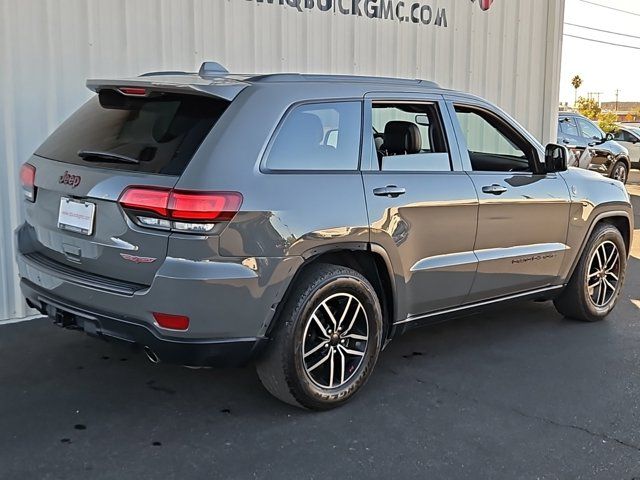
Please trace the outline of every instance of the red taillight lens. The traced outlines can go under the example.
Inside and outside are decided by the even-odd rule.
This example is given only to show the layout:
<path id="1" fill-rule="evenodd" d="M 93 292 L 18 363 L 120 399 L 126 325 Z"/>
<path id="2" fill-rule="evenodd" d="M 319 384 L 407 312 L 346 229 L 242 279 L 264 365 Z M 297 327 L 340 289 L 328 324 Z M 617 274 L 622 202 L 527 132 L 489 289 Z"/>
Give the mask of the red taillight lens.
<path id="1" fill-rule="evenodd" d="M 189 317 L 180 315 L 175 315 L 163 313 L 154 312 L 153 316 L 156 321 L 158 325 L 164 328 L 175 330 L 187 330 L 190 322 Z"/>
<path id="2" fill-rule="evenodd" d="M 138 187 L 133 187 L 125 190 L 120 199 L 119 202 L 123 207 L 138 210 L 152 212 L 160 216 L 164 217 L 168 216 L 168 212 L 167 207 L 171 190 L 167 189 L 148 188 Z"/>
<path id="3" fill-rule="evenodd" d="M 119 202 L 124 208 L 140 212 L 149 212 L 164 220 L 158 223 L 147 217 L 138 217 L 139 222 L 146 226 L 154 226 L 164 228 L 169 228 L 169 221 L 173 221 L 170 225 L 175 229 L 202 233 L 211 230 L 214 222 L 230 221 L 240 208 L 243 198 L 239 192 L 203 192 L 165 189 L 149 187 L 130 187 L 123 192 Z M 209 226 L 204 228 L 205 223 Z"/>
<path id="4" fill-rule="evenodd" d="M 36 167 L 28 163 L 22 165 L 20 172 L 20 179 L 22 186 L 23 192 L 26 199 L 32 202 L 35 201 L 35 179 Z"/>
<path id="5" fill-rule="evenodd" d="M 217 192 L 213 193 L 197 192 L 173 191 L 170 196 L 168 205 L 169 215 L 171 219 L 183 221 L 202 221 L 206 222 L 221 221 L 227 221 L 231 220 L 241 206 L 242 200 L 242 195 L 236 192 Z"/>

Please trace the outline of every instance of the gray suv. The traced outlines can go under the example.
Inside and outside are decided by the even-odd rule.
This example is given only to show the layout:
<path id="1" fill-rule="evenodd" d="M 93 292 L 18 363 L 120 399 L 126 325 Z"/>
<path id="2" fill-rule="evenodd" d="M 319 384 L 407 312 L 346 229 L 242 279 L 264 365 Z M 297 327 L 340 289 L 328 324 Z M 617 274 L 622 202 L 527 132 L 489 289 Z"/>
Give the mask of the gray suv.
<path id="1" fill-rule="evenodd" d="M 516 299 L 553 300 L 561 314 L 583 321 L 601 320 L 613 309 L 622 288 L 633 227 L 631 200 L 621 183 L 592 172 L 567 167 L 567 148 L 552 144 L 545 148 L 503 111 L 477 97 L 442 89 L 429 81 L 297 74 L 235 75 L 209 62 L 197 74 L 155 73 L 132 79 L 90 80 L 87 86 L 97 93 L 46 140 L 20 171 L 27 219 L 17 232 L 21 289 L 28 303 L 61 326 L 139 347 L 153 360 L 190 366 L 256 364 L 260 379 L 271 393 L 286 402 L 311 409 L 328 409 L 348 401 L 368 380 L 381 350 L 393 338 L 413 328 Z"/>

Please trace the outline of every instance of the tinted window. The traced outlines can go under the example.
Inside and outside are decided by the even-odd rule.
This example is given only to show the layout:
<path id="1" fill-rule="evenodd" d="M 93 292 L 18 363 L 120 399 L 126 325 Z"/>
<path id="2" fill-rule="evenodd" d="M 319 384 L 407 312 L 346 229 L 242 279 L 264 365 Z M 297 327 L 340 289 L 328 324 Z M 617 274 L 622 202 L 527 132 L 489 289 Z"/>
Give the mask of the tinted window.
<path id="1" fill-rule="evenodd" d="M 631 135 L 627 132 L 623 130 L 619 130 L 614 133 L 614 139 L 618 141 L 622 141 L 627 142 L 631 141 Z"/>
<path id="2" fill-rule="evenodd" d="M 397 103 L 381 102 L 373 104 L 372 113 L 372 132 L 379 168 L 385 171 L 451 171 L 451 164 L 446 141 L 437 105 L 430 103 Z"/>
<path id="3" fill-rule="evenodd" d="M 37 155 L 73 164 L 123 170 L 174 175 L 181 174 L 195 152 L 227 107 L 228 102 L 194 95 L 163 94 L 149 97 L 128 97 L 114 90 L 103 90 L 100 94 L 91 99 L 58 128 L 37 151 Z"/>
<path id="4" fill-rule="evenodd" d="M 579 136 L 578 129 L 574 118 L 568 117 L 563 117 L 565 118 L 560 118 L 559 123 L 559 129 L 561 133 L 568 135 L 575 136 Z"/>
<path id="5" fill-rule="evenodd" d="M 637 141 L 636 135 L 633 134 L 629 131 L 623 130 L 618 130 L 614 135 L 614 139 L 620 141 L 628 142 L 632 142 Z"/>
<path id="6" fill-rule="evenodd" d="M 361 102 L 337 102 L 299 105 L 289 112 L 277 133 L 267 155 L 266 166 L 273 170 L 357 170 L 359 161 L 361 122 Z"/>
<path id="7" fill-rule="evenodd" d="M 590 139 L 600 139 L 604 136 L 601 130 L 589 121 L 579 118 L 577 119 L 583 137 Z"/>
<path id="8" fill-rule="evenodd" d="M 473 170 L 478 171 L 533 171 L 533 147 L 506 123 L 492 114 L 472 107 L 456 106 L 455 108 L 460 126 L 465 137 Z"/>

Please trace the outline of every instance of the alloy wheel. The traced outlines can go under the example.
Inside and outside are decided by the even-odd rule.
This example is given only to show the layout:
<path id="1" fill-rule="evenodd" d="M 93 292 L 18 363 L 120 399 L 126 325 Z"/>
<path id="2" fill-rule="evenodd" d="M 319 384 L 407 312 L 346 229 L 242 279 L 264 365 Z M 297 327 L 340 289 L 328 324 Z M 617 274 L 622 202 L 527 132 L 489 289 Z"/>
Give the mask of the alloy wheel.
<path id="1" fill-rule="evenodd" d="M 598 246 L 592 255 L 589 265 L 587 276 L 587 288 L 589 297 L 596 308 L 605 308 L 613 300 L 618 289 L 621 266 L 621 260 L 620 253 L 617 246 L 611 241 L 605 241 Z"/>
<path id="2" fill-rule="evenodd" d="M 627 173 L 626 169 L 624 165 L 620 164 L 616 168 L 613 174 L 613 178 L 624 183 L 625 183 L 627 177 Z"/>
<path id="3" fill-rule="evenodd" d="M 369 329 L 366 311 L 359 300 L 354 296 L 348 293 L 338 293 L 330 296 L 321 302 L 306 321 L 302 346 L 303 363 L 305 372 L 311 381 L 319 387 L 332 389 L 342 387 L 355 375 L 364 360 L 369 340 Z"/>

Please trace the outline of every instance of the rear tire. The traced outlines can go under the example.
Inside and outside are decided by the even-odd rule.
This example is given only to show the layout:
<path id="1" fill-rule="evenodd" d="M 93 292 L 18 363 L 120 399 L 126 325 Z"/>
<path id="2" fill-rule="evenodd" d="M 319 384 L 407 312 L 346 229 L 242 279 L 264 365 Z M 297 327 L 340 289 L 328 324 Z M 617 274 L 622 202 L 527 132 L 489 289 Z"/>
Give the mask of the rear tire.
<path id="1" fill-rule="evenodd" d="M 611 178 L 621 181 L 624 184 L 626 184 L 628 179 L 629 173 L 629 169 L 626 164 L 622 161 L 618 161 L 614 166 L 611 172 Z"/>
<path id="2" fill-rule="evenodd" d="M 603 320 L 614 308 L 621 291 L 626 271 L 627 256 L 624 240 L 618 229 L 609 224 L 599 224 L 595 229 L 588 241 L 577 266 L 568 284 L 562 293 L 554 300 L 554 304 L 559 313 L 567 317 L 578 320 L 591 322 Z"/>
<path id="3" fill-rule="evenodd" d="M 360 390 L 369 378 L 377 360 L 382 343 L 383 324 L 380 303 L 374 289 L 367 279 L 359 273 L 346 267 L 318 263 L 305 271 L 293 289 L 281 313 L 278 325 L 272 335 L 271 343 L 257 364 L 257 372 L 261 381 L 267 390 L 278 399 L 295 406 L 316 410 L 325 410 L 341 406 Z"/>

